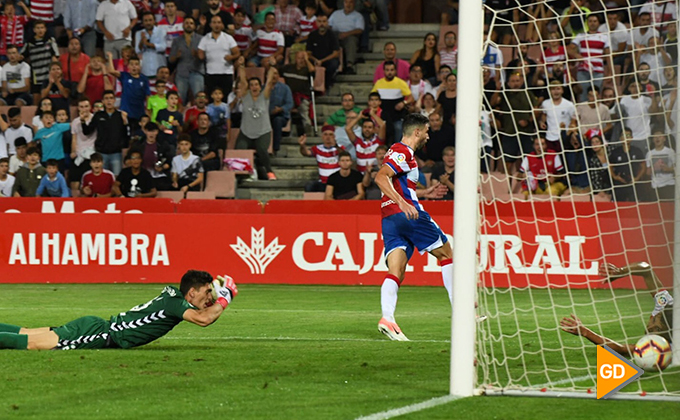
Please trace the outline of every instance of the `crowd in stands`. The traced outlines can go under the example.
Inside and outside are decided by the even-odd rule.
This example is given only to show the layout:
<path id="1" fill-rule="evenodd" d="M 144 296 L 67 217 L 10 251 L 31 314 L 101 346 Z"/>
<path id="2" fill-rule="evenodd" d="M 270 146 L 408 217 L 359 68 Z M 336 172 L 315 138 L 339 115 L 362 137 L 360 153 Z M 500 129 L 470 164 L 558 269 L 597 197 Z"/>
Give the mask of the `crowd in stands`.
<path id="1" fill-rule="evenodd" d="M 201 190 L 208 171 L 222 170 L 225 148 L 255 149 L 257 178 L 277 180 L 271 161 L 281 146 L 285 127 L 293 125 L 299 137 L 300 155 L 316 158 L 320 177 L 306 186 L 308 192 L 324 192 L 326 199 L 378 199 L 379 191 L 372 180 L 389 146 L 401 139 L 403 116 L 417 111 L 430 119 L 430 140 L 417 154 L 424 198 L 454 199 L 458 56 L 455 25 L 423 36 L 422 47 L 408 53 L 410 60 L 400 59 L 394 42 L 384 43 L 383 61 L 376 66 L 366 108 L 360 107 L 352 92 L 342 92 L 339 108 L 322 122 L 321 144 L 307 147 L 313 117 L 311 76 L 323 68 L 326 91 L 334 84 L 338 73 L 355 75 L 360 53 L 368 50 L 370 30 L 388 30 L 387 0 L 159 0 L 44 0 L 51 10 L 6 0 L 0 17 L 1 105 L 11 106 L 0 123 L 0 196 L 60 195 L 149 197 L 166 190 Z M 627 1 L 567 0 L 517 3 L 505 0 L 488 0 L 485 5 L 481 172 L 509 178 L 513 192 L 528 199 L 540 195 L 583 194 L 598 200 L 637 201 L 673 199 L 677 97 L 677 7 L 675 1 Z M 442 25 L 457 24 L 458 1 L 447 0 Z M 21 109 L 35 104 L 33 124 L 25 124 Z"/>

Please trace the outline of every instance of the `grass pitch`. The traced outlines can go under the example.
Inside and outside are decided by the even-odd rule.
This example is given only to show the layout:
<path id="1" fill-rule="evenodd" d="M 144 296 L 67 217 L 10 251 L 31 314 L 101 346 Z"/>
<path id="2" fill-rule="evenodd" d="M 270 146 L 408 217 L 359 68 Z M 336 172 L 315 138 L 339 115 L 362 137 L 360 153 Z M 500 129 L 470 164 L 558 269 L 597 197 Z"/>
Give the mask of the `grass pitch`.
<path id="1" fill-rule="evenodd" d="M 0 383 L 0 418 L 73 419 L 167 419 L 214 416 L 242 419 L 350 419 L 400 407 L 448 394 L 450 347 L 450 311 L 444 288 L 402 287 L 397 314 L 399 324 L 413 341 L 406 343 L 391 342 L 378 333 L 379 307 L 379 287 L 356 287 L 243 285 L 235 302 L 213 326 L 203 328 L 183 322 L 164 338 L 138 349 L 90 351 L 1 351 L 3 374 Z M 84 315 L 109 316 L 147 301 L 160 293 L 162 285 L 119 285 L 0 285 L 0 322 L 32 327 L 57 326 Z M 680 404 L 674 403 L 495 397 L 478 397 L 460 400 L 405 416 L 412 419 L 487 419 L 568 418 L 599 419 L 611 415 L 620 418 L 678 418 Z M 540 301 L 540 294 L 514 293 L 515 306 Z M 538 310 L 536 322 L 542 326 L 554 322 L 553 313 Z M 564 367 L 557 353 L 549 352 L 540 362 Z M 541 338 L 545 346 L 558 347 L 559 335 L 544 334 Z M 493 311 L 503 312 L 505 295 L 499 293 Z M 665 384 L 680 390 L 679 374 Z M 572 291 L 576 299 L 588 299 L 587 292 Z M 576 338 L 565 334 L 560 338 L 576 346 Z M 521 370 L 515 365 L 506 374 L 513 378 Z M 515 352 L 513 340 L 508 340 L 508 352 Z M 529 369 L 539 369 L 530 361 Z M 501 328 L 501 322 L 489 327 Z"/>

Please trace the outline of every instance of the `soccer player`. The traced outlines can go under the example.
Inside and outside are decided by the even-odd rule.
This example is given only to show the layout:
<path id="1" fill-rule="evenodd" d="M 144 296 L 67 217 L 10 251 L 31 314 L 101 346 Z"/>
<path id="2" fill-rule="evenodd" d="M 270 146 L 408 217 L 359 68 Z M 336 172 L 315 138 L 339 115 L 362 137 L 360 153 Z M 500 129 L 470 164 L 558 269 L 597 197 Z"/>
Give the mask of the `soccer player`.
<path id="1" fill-rule="evenodd" d="M 0 323 L 0 349 L 8 349 L 50 350 L 119 348 L 125 349 L 145 345 L 165 335 L 183 320 L 205 327 L 216 321 L 238 293 L 237 286 L 229 276 L 218 276 L 215 282 L 209 273 L 203 271 L 189 270 L 182 277 L 179 289 L 173 286 L 166 286 L 160 295 L 149 301 L 113 316 L 108 321 L 94 316 L 87 316 L 77 319 L 59 327 L 27 328 Z M 215 288 L 217 299 L 213 298 L 212 289 Z"/>
<path id="2" fill-rule="evenodd" d="M 599 275 L 605 278 L 604 283 L 610 283 L 621 278 L 629 276 L 641 276 L 655 301 L 655 307 L 651 314 L 646 327 L 646 334 L 655 334 L 663 337 L 670 343 L 671 339 L 673 303 L 672 290 L 664 287 L 656 274 L 647 262 L 637 262 L 624 267 L 618 267 L 612 264 L 603 264 L 599 270 Z M 583 325 L 579 318 L 572 313 L 569 317 L 565 317 L 559 322 L 562 330 L 573 335 L 582 336 L 594 344 L 599 345 L 606 345 L 622 355 L 632 357 L 635 344 L 621 344 L 604 336 L 599 335 Z"/>
<path id="3" fill-rule="evenodd" d="M 388 271 L 381 289 L 382 318 L 379 322 L 378 329 L 392 340 L 409 341 L 395 321 L 394 314 L 396 307 L 398 290 L 403 279 L 407 264 L 416 246 L 421 254 L 428 252 L 436 257 L 441 267 L 444 285 L 447 290 L 450 299 L 452 299 L 452 280 L 453 276 L 452 249 L 445 235 L 418 201 L 418 196 L 434 197 L 437 192 L 434 188 L 423 190 L 416 190 L 419 173 L 414 151 L 424 146 L 428 139 L 429 119 L 421 114 L 413 113 L 406 116 L 403 122 L 403 138 L 389 149 L 375 180 L 383 195 L 381 204 L 383 240 Z"/>

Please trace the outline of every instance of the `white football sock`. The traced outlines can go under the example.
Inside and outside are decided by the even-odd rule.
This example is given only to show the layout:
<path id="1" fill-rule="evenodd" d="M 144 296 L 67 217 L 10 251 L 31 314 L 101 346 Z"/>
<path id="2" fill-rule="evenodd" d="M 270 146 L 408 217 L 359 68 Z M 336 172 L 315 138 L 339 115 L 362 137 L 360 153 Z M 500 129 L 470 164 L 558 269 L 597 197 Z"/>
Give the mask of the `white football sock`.
<path id="1" fill-rule="evenodd" d="M 392 275 L 388 274 L 383 283 L 381 289 L 381 297 L 382 317 L 391 322 L 395 322 L 394 313 L 395 313 L 398 295 L 399 285 L 396 277 Z"/>
<path id="2" fill-rule="evenodd" d="M 441 267 L 442 272 L 443 282 L 448 294 L 451 303 L 452 305 L 452 292 L 453 270 L 453 263 L 452 259 L 446 259 L 439 262 Z"/>

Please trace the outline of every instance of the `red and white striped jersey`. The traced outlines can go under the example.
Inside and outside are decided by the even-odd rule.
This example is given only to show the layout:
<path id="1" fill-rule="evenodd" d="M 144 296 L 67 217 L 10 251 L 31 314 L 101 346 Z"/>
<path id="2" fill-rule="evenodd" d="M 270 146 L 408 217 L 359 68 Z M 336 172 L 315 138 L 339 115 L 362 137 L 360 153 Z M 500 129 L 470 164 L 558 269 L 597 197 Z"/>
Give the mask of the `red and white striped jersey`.
<path id="1" fill-rule="evenodd" d="M 145 6 L 142 0 L 130 0 L 137 12 L 139 17 L 141 17 L 141 16 L 140 12 L 143 11 L 148 10 Z"/>
<path id="2" fill-rule="evenodd" d="M 416 193 L 416 188 L 419 176 L 419 171 L 414 152 L 410 147 L 401 142 L 394 144 L 388 151 L 384 159 L 383 164 L 388 166 L 393 170 L 395 174 L 392 178 L 392 184 L 397 193 L 404 198 L 406 202 L 412 205 L 419 211 L 424 211 L 418 200 Z M 382 195 L 381 212 L 382 218 L 384 218 L 401 212 L 399 206 L 391 199 L 385 195 Z"/>
<path id="3" fill-rule="evenodd" d="M 325 184 L 329 176 L 340 170 L 338 154 L 343 150 L 341 147 L 334 146 L 329 148 L 322 145 L 315 145 L 310 149 L 312 154 L 317 160 L 320 181 Z"/>
<path id="4" fill-rule="evenodd" d="M 166 16 L 158 23 L 158 27 L 164 28 L 166 32 L 165 38 L 166 42 L 166 56 L 169 55 L 173 40 L 177 37 L 183 34 L 183 23 L 184 19 L 180 16 L 176 16 L 175 21 L 171 24 Z"/>
<path id="5" fill-rule="evenodd" d="M 548 72 L 552 73 L 553 64 L 556 62 L 562 62 L 566 63 L 567 59 L 567 55 L 564 46 L 560 45 L 557 49 L 557 51 L 554 51 L 550 48 L 546 48 L 543 52 L 543 63 L 545 63 Z"/>
<path id="6" fill-rule="evenodd" d="M 15 16 L 14 19 L 10 19 L 6 16 L 0 16 L 0 54 L 5 55 L 7 46 L 12 45 L 19 47 L 24 45 L 24 28 L 30 19 L 25 15 L 23 16 Z"/>
<path id="7" fill-rule="evenodd" d="M 591 68 L 594 73 L 604 73 L 604 65 L 603 60 L 604 54 L 604 50 L 610 48 L 608 35 L 600 32 L 592 34 L 590 33 L 582 33 L 577 35 L 572 41 L 579 49 L 579 53 L 583 56 L 583 60 L 578 63 L 578 71 L 589 71 Z"/>
<path id="8" fill-rule="evenodd" d="M 258 45 L 257 54 L 261 57 L 269 57 L 277 52 L 278 47 L 285 47 L 285 42 L 283 34 L 280 31 L 274 30 L 271 32 L 267 32 L 262 29 L 258 29 L 256 33 L 256 37 Z"/>
<path id="9" fill-rule="evenodd" d="M 305 16 L 299 20 L 300 36 L 303 37 L 307 36 L 314 30 L 319 29 L 316 20 L 316 16 L 312 16 L 310 19 Z"/>
<path id="10" fill-rule="evenodd" d="M 164 12 L 165 6 L 163 2 L 159 3 L 158 7 L 150 6 L 150 11 L 154 14 L 156 22 L 158 23 L 163 19 L 165 18 L 165 10 Z"/>
<path id="11" fill-rule="evenodd" d="M 46 22 L 50 22 L 54 21 L 54 0 L 31 0 L 30 2 L 31 20 L 41 20 Z"/>
<path id="12" fill-rule="evenodd" d="M 252 27 L 244 24 L 241 28 L 235 30 L 233 38 L 234 38 L 238 46 L 240 51 L 244 51 L 249 48 L 254 38 L 254 33 Z"/>
<path id="13" fill-rule="evenodd" d="M 377 134 L 367 141 L 357 135 L 354 144 L 356 150 L 357 168 L 362 174 L 365 173 L 367 165 L 371 164 L 375 165 L 377 163 L 376 154 L 376 150 L 379 146 L 384 144 L 384 141 L 378 138 Z"/>

